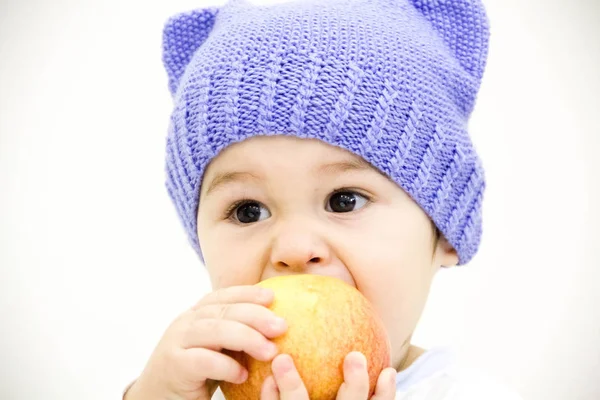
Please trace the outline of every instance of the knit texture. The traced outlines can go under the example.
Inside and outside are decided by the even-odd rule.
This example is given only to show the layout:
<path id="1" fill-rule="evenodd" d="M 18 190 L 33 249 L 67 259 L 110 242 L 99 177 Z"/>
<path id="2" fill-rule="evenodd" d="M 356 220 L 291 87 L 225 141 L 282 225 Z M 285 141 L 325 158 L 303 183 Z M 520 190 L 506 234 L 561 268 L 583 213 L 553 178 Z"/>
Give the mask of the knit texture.
<path id="1" fill-rule="evenodd" d="M 227 146 L 256 135 L 292 135 L 304 138 L 315 138 L 358 154 L 386 174 L 409 194 L 430 217 L 457 251 L 460 265 L 467 263 L 477 251 L 482 233 L 482 202 L 485 184 L 483 167 L 467 131 L 468 119 L 473 109 L 487 59 L 489 31 L 484 5 L 478 0 L 309 0 L 270 5 L 256 5 L 240 0 L 233 0 L 221 7 L 196 10 L 176 15 L 166 22 L 163 33 L 163 59 L 174 104 L 167 138 L 166 185 L 192 245 L 202 259 L 197 233 L 197 214 L 201 181 L 206 165 Z"/>

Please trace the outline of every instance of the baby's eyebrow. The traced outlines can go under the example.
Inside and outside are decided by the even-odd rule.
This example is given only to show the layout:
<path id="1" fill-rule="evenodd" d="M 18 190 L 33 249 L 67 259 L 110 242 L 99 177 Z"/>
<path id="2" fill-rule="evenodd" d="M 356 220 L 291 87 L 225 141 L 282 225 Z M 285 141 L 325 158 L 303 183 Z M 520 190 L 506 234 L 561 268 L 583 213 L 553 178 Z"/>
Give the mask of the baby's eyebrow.
<path id="1" fill-rule="evenodd" d="M 252 180 L 260 181 L 262 179 L 260 177 L 252 173 L 248 172 L 244 172 L 230 171 L 232 172 L 217 173 L 210 183 L 206 192 L 206 196 L 207 195 L 219 188 L 229 183 L 237 181 L 241 181 Z"/>
<path id="2" fill-rule="evenodd" d="M 340 161 L 324 164 L 315 169 L 315 174 L 336 174 L 349 171 L 365 171 L 373 169 L 370 164 L 363 160 L 359 158 L 355 159 L 347 160 Z"/>
<path id="3" fill-rule="evenodd" d="M 355 159 L 347 160 L 330 163 L 325 164 L 318 167 L 315 171 L 316 174 L 339 174 L 344 172 L 355 171 L 375 171 L 385 176 L 385 175 L 375 168 L 370 164 L 362 159 L 358 158 Z"/>

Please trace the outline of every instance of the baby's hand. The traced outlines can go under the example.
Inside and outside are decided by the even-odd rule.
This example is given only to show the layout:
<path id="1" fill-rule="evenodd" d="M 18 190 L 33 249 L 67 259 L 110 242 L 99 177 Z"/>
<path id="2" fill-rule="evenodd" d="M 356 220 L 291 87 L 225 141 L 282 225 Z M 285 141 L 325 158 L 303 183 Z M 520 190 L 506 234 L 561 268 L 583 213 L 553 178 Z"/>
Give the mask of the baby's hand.
<path id="1" fill-rule="evenodd" d="M 373 396 L 369 398 L 369 378 L 366 367 L 366 360 L 364 355 L 358 352 L 351 352 L 345 357 L 343 368 L 344 381 L 337 394 L 336 400 L 393 400 L 395 396 L 395 380 L 396 372 L 394 368 L 386 368 L 380 373 Z M 307 391 L 294 365 L 291 356 L 282 353 L 273 360 L 272 365 L 273 376 L 268 377 L 263 384 L 261 395 L 261 400 L 309 400 Z"/>
<path id="2" fill-rule="evenodd" d="M 142 399 L 147 400 L 162 399 L 209 400 L 216 389 L 218 380 L 240 383 L 246 379 L 247 371 L 235 360 L 220 351 L 224 349 L 235 351 L 243 351 L 260 361 L 270 361 L 277 353 L 277 347 L 269 340 L 284 333 L 287 328 L 283 319 L 277 317 L 267 307 L 273 300 L 274 295 L 272 290 L 253 286 L 237 286 L 218 290 L 207 295 L 194 307 L 180 315 L 169 327 L 158 344 L 138 380 L 134 383 L 125 396 L 126 400 Z"/>

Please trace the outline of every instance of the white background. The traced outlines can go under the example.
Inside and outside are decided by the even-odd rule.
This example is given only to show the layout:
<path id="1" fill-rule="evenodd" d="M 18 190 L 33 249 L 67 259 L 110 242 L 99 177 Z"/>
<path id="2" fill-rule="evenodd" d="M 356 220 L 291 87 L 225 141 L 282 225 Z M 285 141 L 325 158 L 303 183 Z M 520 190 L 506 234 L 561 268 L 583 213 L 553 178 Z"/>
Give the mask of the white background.
<path id="1" fill-rule="evenodd" d="M 0 387 L 0 399 L 119 399 L 122 388 L 138 374 L 169 321 L 209 290 L 206 275 L 186 239 L 164 188 L 163 150 L 171 102 L 161 61 L 161 28 L 169 15 L 210 3 L 188 0 L 154 2 L 143 1 L 3 0 L 0 7 Z M 600 2 L 596 0 L 486 0 L 492 29 L 490 60 L 470 129 L 487 167 L 488 189 L 484 209 L 485 233 L 481 251 L 469 267 L 442 272 L 435 281 L 432 294 L 415 339 L 422 347 L 448 343 L 460 347 L 473 362 L 517 389 L 527 399 L 600 399 L 600 264 L 597 253 L 600 192 L 600 145 Z"/>

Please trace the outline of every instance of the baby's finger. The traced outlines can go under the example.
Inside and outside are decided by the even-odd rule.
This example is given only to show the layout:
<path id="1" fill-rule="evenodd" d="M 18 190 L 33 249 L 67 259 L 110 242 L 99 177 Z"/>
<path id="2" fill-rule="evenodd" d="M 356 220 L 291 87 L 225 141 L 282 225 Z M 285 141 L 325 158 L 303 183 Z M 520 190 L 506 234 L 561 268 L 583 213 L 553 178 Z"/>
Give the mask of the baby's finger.
<path id="1" fill-rule="evenodd" d="M 381 373 L 378 378 L 378 379 L 374 395 L 370 400 L 390 400 L 395 398 L 396 388 L 396 377 L 397 371 L 393 368 L 385 368 Z"/>
<path id="2" fill-rule="evenodd" d="M 183 370 L 187 373 L 191 373 L 193 377 L 199 381 L 208 379 L 219 381 L 225 381 L 237 384 L 243 383 L 247 378 L 248 372 L 239 363 L 232 358 L 219 352 L 204 348 L 191 348 L 183 351 L 181 355 L 181 365 Z"/>
<path id="3" fill-rule="evenodd" d="M 280 354 L 272 361 L 272 369 L 275 382 L 279 391 L 279 399 L 284 400 L 309 400 L 308 394 L 303 382 L 294 365 L 292 358 L 286 354 Z"/>
<path id="4" fill-rule="evenodd" d="M 261 390 L 261 395 L 260 400 L 280 400 L 278 388 L 273 376 L 271 375 L 267 377 L 263 383 Z"/>
<path id="5" fill-rule="evenodd" d="M 243 286 L 232 286 L 227 288 L 219 289 L 208 294 L 203 298 L 194 306 L 191 308 L 194 310 L 200 307 L 210 304 L 222 304 L 245 303 L 253 303 L 267 306 L 270 305 L 274 297 L 274 292 L 270 289 L 252 285 L 247 285 Z"/>
<path id="6" fill-rule="evenodd" d="M 366 400 L 369 395 L 369 376 L 367 370 L 367 362 L 365 356 L 359 352 L 351 352 L 344 358 L 343 369 L 344 381 L 339 390 L 336 399 L 339 400 Z"/>
<path id="7" fill-rule="evenodd" d="M 284 319 L 277 316 L 269 309 L 261 305 L 249 303 L 238 303 L 236 304 L 212 304 L 201 307 L 195 310 L 193 318 L 200 319 L 223 319 L 236 321 L 253 328 L 269 338 L 274 338 L 286 332 L 287 326 Z"/>
<path id="8" fill-rule="evenodd" d="M 271 360 L 277 353 L 277 346 L 266 338 L 256 330 L 236 321 L 208 319 L 201 319 L 193 322 L 183 336 L 181 346 L 186 349 L 203 347 L 218 351 L 222 349 L 237 351 L 243 351 L 258 360 L 265 361 Z"/>

